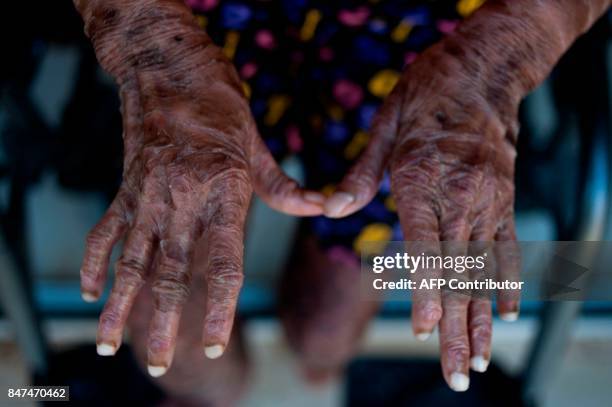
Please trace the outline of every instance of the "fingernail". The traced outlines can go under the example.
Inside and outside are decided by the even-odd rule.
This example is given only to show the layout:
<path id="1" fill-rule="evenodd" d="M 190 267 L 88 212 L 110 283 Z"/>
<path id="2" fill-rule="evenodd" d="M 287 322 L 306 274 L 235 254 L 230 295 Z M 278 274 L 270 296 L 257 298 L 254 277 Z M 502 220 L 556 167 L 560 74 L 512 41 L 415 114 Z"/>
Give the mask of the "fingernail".
<path id="1" fill-rule="evenodd" d="M 309 192 L 304 192 L 304 199 L 309 202 L 317 204 L 322 204 L 325 202 L 326 198 L 323 194 L 317 192 L 307 191 Z"/>
<path id="2" fill-rule="evenodd" d="M 97 296 L 96 296 L 93 294 L 86 292 L 82 292 L 81 295 L 83 300 L 88 303 L 92 303 L 97 301 Z"/>
<path id="3" fill-rule="evenodd" d="M 147 367 L 149 375 L 156 378 L 161 376 L 165 374 L 167 370 L 167 368 L 163 366 L 154 366 L 150 365 Z"/>
<path id="4" fill-rule="evenodd" d="M 451 389 L 457 392 L 461 392 L 466 391 L 469 387 L 469 377 L 463 373 L 457 372 L 453 372 L 450 377 L 450 385 Z"/>
<path id="5" fill-rule="evenodd" d="M 488 367 L 489 364 L 489 360 L 485 359 L 484 357 L 479 355 L 480 356 L 475 356 L 471 358 L 470 363 L 472 370 L 482 373 L 486 371 Z"/>
<path id="6" fill-rule="evenodd" d="M 419 332 L 421 333 L 416 333 L 415 335 L 417 339 L 417 340 L 421 341 L 425 341 L 431 336 L 431 332 Z"/>
<path id="7" fill-rule="evenodd" d="M 97 354 L 101 356 L 111 356 L 115 355 L 116 351 L 117 350 L 115 346 L 107 343 L 99 343 L 101 344 L 97 344 Z"/>
<path id="8" fill-rule="evenodd" d="M 500 316 L 501 319 L 507 322 L 513 322 L 517 320 L 518 318 L 519 313 L 517 312 L 508 312 L 504 313 L 501 313 Z"/>
<path id="9" fill-rule="evenodd" d="M 225 348 L 221 345 L 211 345 L 213 346 L 209 346 L 205 347 L 205 355 L 210 359 L 216 359 L 223 355 L 224 349 Z"/>
<path id="10" fill-rule="evenodd" d="M 326 202 L 324 206 L 324 210 L 325 214 L 329 217 L 337 217 L 341 216 L 346 207 L 355 201 L 355 197 L 351 194 L 344 192 L 335 192 Z"/>

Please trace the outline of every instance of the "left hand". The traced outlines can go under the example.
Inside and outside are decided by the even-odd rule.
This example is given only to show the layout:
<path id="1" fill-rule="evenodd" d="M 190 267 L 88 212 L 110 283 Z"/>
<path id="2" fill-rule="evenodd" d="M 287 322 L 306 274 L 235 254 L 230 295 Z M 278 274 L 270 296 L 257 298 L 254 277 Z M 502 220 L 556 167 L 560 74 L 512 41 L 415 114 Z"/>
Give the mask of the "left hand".
<path id="1" fill-rule="evenodd" d="M 495 97 L 503 92 L 503 77 L 485 82 L 471 70 L 470 62 L 452 53 L 451 43 L 441 42 L 424 53 L 407 69 L 375 117 L 371 130 L 371 141 L 359 161 L 349 172 L 325 205 L 325 215 L 332 217 L 345 216 L 362 208 L 374 197 L 387 163 L 391 176 L 392 188 L 405 240 L 432 243 L 435 248 L 442 241 L 512 241 L 516 239 L 513 219 L 515 150 L 518 102 L 501 104 Z M 491 299 L 417 290 L 413 296 L 412 319 L 414 334 L 425 339 L 439 322 L 442 366 L 445 379 L 453 390 L 465 391 L 469 384 L 469 368 L 480 372 L 486 370 L 490 357 L 491 335 Z M 519 305 L 518 292 L 511 292 L 499 298 L 498 310 L 507 319 L 516 319 Z M 514 274 L 518 272 L 516 257 L 501 256 L 497 259 L 500 272 Z"/>

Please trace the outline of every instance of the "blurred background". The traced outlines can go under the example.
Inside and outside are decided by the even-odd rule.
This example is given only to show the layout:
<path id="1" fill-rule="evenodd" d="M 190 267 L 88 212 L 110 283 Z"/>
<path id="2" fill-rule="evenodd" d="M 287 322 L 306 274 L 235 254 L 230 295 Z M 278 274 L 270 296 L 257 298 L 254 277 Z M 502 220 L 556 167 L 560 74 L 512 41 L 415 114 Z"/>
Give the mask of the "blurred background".
<path id="1" fill-rule="evenodd" d="M 122 153 L 119 105 L 114 84 L 99 68 L 70 0 L 38 3 L 35 13 L 29 3 L 12 2 L 3 9 L 0 40 L 5 54 L 0 69 L 0 405 L 6 405 L 2 393 L 8 388 L 31 384 L 70 385 L 73 399 L 96 396 L 98 405 L 109 405 L 126 399 L 136 405 L 152 405 L 162 398 L 161 391 L 136 369 L 128 350 L 114 361 L 102 360 L 94 354 L 95 331 L 101 304 L 86 304 L 81 300 L 78 277 L 86 233 L 103 214 L 120 181 Z M 445 388 L 440 374 L 437 337 L 423 344 L 412 338 L 409 319 L 410 303 L 388 303 L 368 329 L 359 355 L 342 378 L 322 386 L 306 385 L 302 379 L 274 316 L 277 280 L 288 259 L 300 222 L 272 211 L 256 200 L 252 208 L 246 245 L 246 280 L 240 301 L 240 311 L 245 319 L 245 335 L 252 359 L 253 383 L 243 404 L 247 406 L 434 405 L 449 405 L 464 402 L 476 405 L 607 406 L 612 395 L 612 304 L 604 302 L 523 303 L 520 321 L 510 324 L 494 320 L 493 365 L 486 374 L 474 377 L 471 389 L 465 394 L 455 394 Z M 612 156 L 609 101 L 612 70 L 610 22 L 607 16 L 570 50 L 547 81 L 526 100 L 521 109 L 521 131 L 517 172 L 517 223 L 519 240 L 609 240 L 612 232 L 610 217 Z M 297 179 L 304 178 L 300 162 L 293 157 L 283 163 L 285 170 Z M 115 386 L 118 374 L 133 386 Z"/>

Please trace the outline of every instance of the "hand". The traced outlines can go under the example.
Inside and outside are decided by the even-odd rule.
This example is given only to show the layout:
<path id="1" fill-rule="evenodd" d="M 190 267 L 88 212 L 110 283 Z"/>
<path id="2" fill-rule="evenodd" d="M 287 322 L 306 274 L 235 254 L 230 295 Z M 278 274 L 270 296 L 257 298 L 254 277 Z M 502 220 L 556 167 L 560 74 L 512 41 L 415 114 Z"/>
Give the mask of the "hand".
<path id="1" fill-rule="evenodd" d="M 323 196 L 314 192 L 303 191 L 280 171 L 258 134 L 237 74 L 231 64 L 198 26 L 182 2 L 172 1 L 149 2 L 150 7 L 114 8 L 113 2 L 90 2 L 83 13 L 100 62 L 116 79 L 120 86 L 124 127 L 125 156 L 123 182 L 114 201 L 103 218 L 88 235 L 81 275 L 83 297 L 87 300 L 97 300 L 103 290 L 110 254 L 118 239 L 125 238 L 122 253 L 115 267 L 115 283 L 100 318 L 97 341 L 100 355 L 114 354 L 120 345 L 126 320 L 138 292 L 146 280 L 151 280 L 155 307 L 150 326 L 148 346 L 149 372 L 155 376 L 163 374 L 171 364 L 182 307 L 188 297 L 192 273 L 204 273 L 207 286 L 207 301 L 203 332 L 202 350 L 210 358 L 220 357 L 228 342 L 242 280 L 243 230 L 252 190 L 256 190 L 271 207 L 296 215 L 316 215 L 322 213 Z M 205 269 L 192 270 L 190 266 L 196 246 L 205 251 L 208 260 Z"/>
<path id="2" fill-rule="evenodd" d="M 518 101 L 499 104 L 495 97 L 502 83 L 498 80 L 486 83 L 468 67 L 466 62 L 452 53 L 452 42 L 443 42 L 426 51 L 406 71 L 375 117 L 371 130 L 371 142 L 358 162 L 349 172 L 325 205 L 325 215 L 333 217 L 344 216 L 358 210 L 373 198 L 387 163 L 391 178 L 393 195 L 396 202 L 405 241 L 426 243 L 430 250 L 440 251 L 439 241 L 511 241 L 516 239 L 513 220 L 515 146 L 518 125 L 516 119 Z M 485 371 L 490 358 L 491 328 L 491 304 L 490 299 L 422 290 L 413 292 L 412 323 L 414 332 L 420 339 L 425 339 L 439 322 L 443 373 L 448 383 L 454 390 L 467 390 L 469 366 L 478 371 Z M 517 291 L 503 294 L 498 303 L 498 310 L 507 319 L 516 318 L 519 304 Z M 518 273 L 516 257 L 500 255 L 497 268 L 507 274 Z M 466 255 L 460 250 L 452 255 Z M 455 243 L 454 250 L 462 246 Z M 441 274 L 428 278 L 441 278 Z"/>
<path id="3" fill-rule="evenodd" d="M 515 1 L 489 1 L 461 25 L 457 31 L 423 53 L 406 71 L 374 119 L 371 130 L 371 141 L 362 156 L 325 204 L 325 215 L 333 217 L 345 216 L 362 208 L 374 197 L 387 163 L 391 174 L 392 187 L 405 240 L 432 248 L 440 241 L 512 241 L 516 240 L 513 217 L 515 145 L 518 127 L 516 119 L 519 104 L 523 97 L 544 79 L 561 56 L 579 35 L 585 32 L 610 6 L 611 0 L 580 2 L 569 0 Z M 422 338 L 426 337 L 439 321 L 443 374 L 450 387 L 458 391 L 466 390 L 469 384 L 468 371 L 470 362 L 474 370 L 485 371 L 490 357 L 491 323 L 490 301 L 480 296 L 440 295 L 433 291 L 416 291 L 413 300 L 413 331 Z M 504 245 L 495 252 L 498 280 L 515 280 L 520 267 L 514 244 Z M 503 319 L 514 320 L 518 315 L 518 291 L 498 292 L 498 309 Z"/>

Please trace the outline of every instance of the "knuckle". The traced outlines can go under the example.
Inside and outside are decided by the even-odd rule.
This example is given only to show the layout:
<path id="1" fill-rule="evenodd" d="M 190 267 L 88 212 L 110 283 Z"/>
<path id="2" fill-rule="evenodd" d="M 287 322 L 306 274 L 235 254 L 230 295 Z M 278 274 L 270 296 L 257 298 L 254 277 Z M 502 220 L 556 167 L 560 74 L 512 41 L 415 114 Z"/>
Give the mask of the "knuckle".
<path id="1" fill-rule="evenodd" d="M 443 340 L 443 344 L 444 352 L 448 358 L 455 360 L 465 360 L 469 359 L 470 351 L 469 343 L 467 339 L 461 335 L 450 335 L 445 339 Z"/>
<path id="2" fill-rule="evenodd" d="M 88 233 L 86 237 L 86 244 L 90 249 L 102 246 L 106 244 L 107 240 L 111 237 L 109 231 L 105 228 L 100 225 L 98 225 L 91 229 Z"/>
<path id="3" fill-rule="evenodd" d="M 80 275 L 82 284 L 86 285 L 90 285 L 94 284 L 95 285 L 99 278 L 101 273 L 98 267 L 93 266 L 86 260 L 83 265 L 80 271 Z"/>
<path id="4" fill-rule="evenodd" d="M 155 297 L 159 302 L 160 306 L 177 306 L 184 303 L 190 295 L 190 277 L 188 273 L 180 273 L 176 274 L 164 273 L 157 278 L 153 284 L 152 290 Z"/>
<path id="5" fill-rule="evenodd" d="M 428 301 L 423 303 L 416 303 L 414 310 L 414 317 L 419 320 L 431 323 L 437 323 L 441 319 L 443 311 L 440 302 Z"/>
<path id="6" fill-rule="evenodd" d="M 350 170 L 347 176 L 347 180 L 357 191 L 369 191 L 376 188 L 379 175 L 379 170 L 369 159 L 371 158 L 365 155 L 359 160 L 357 165 L 353 166 Z"/>
<path id="7" fill-rule="evenodd" d="M 100 325 L 101 325 L 107 328 L 114 328 L 119 327 L 122 323 L 122 317 L 121 313 L 117 310 L 113 308 L 109 308 L 104 310 L 104 311 L 100 316 Z"/>
<path id="8" fill-rule="evenodd" d="M 152 353 L 158 353 L 165 352 L 169 351 L 172 347 L 173 343 L 173 338 L 169 335 L 158 332 L 153 332 L 149 334 L 148 345 L 148 351 Z"/>
<path id="9" fill-rule="evenodd" d="M 454 207 L 467 208 L 473 203 L 475 193 L 478 189 L 482 177 L 479 172 L 462 169 L 459 169 L 448 174 L 447 180 L 443 186 L 443 190 L 448 203 Z"/>
<path id="10" fill-rule="evenodd" d="M 213 286 L 223 288 L 233 293 L 239 291 L 242 286 L 244 278 L 243 274 L 239 270 L 233 263 L 234 260 L 219 256 L 211 259 L 210 266 L 210 270 L 208 278 L 209 283 Z"/>
<path id="11" fill-rule="evenodd" d="M 239 198 L 225 197 L 219 202 L 215 203 L 212 215 L 210 219 L 210 225 L 216 229 L 219 233 L 228 235 L 228 239 L 231 235 L 241 236 L 243 229 L 243 222 L 248 209 L 246 202 Z"/>
<path id="12" fill-rule="evenodd" d="M 444 240 L 456 240 L 460 237 L 464 237 L 467 225 L 467 215 L 462 213 L 457 216 L 443 223 L 443 232 Z M 448 249 L 450 250 L 454 249 L 456 252 L 459 248 L 452 247 Z"/>
<path id="13" fill-rule="evenodd" d="M 273 197 L 278 198 L 282 198 L 287 196 L 293 193 L 299 187 L 297 181 L 287 178 L 283 173 L 279 172 L 271 177 L 268 182 L 268 188 L 269 192 Z"/>
<path id="14" fill-rule="evenodd" d="M 177 274 L 182 274 L 190 262 L 193 250 L 192 243 L 189 235 L 182 235 L 180 236 L 175 236 L 172 240 L 168 239 L 164 239 L 160 241 L 160 248 L 162 255 L 160 269 Z"/>
<path id="15" fill-rule="evenodd" d="M 482 314 L 477 316 L 473 317 L 470 323 L 470 330 L 473 338 L 474 337 L 485 339 L 492 337 L 492 331 L 491 318 L 484 314 Z"/>
<path id="16" fill-rule="evenodd" d="M 141 259 L 130 257 L 126 257 L 122 256 L 117 262 L 115 267 L 116 271 L 116 277 L 121 283 L 132 286 L 138 286 L 143 283 L 146 267 L 144 263 Z"/>

